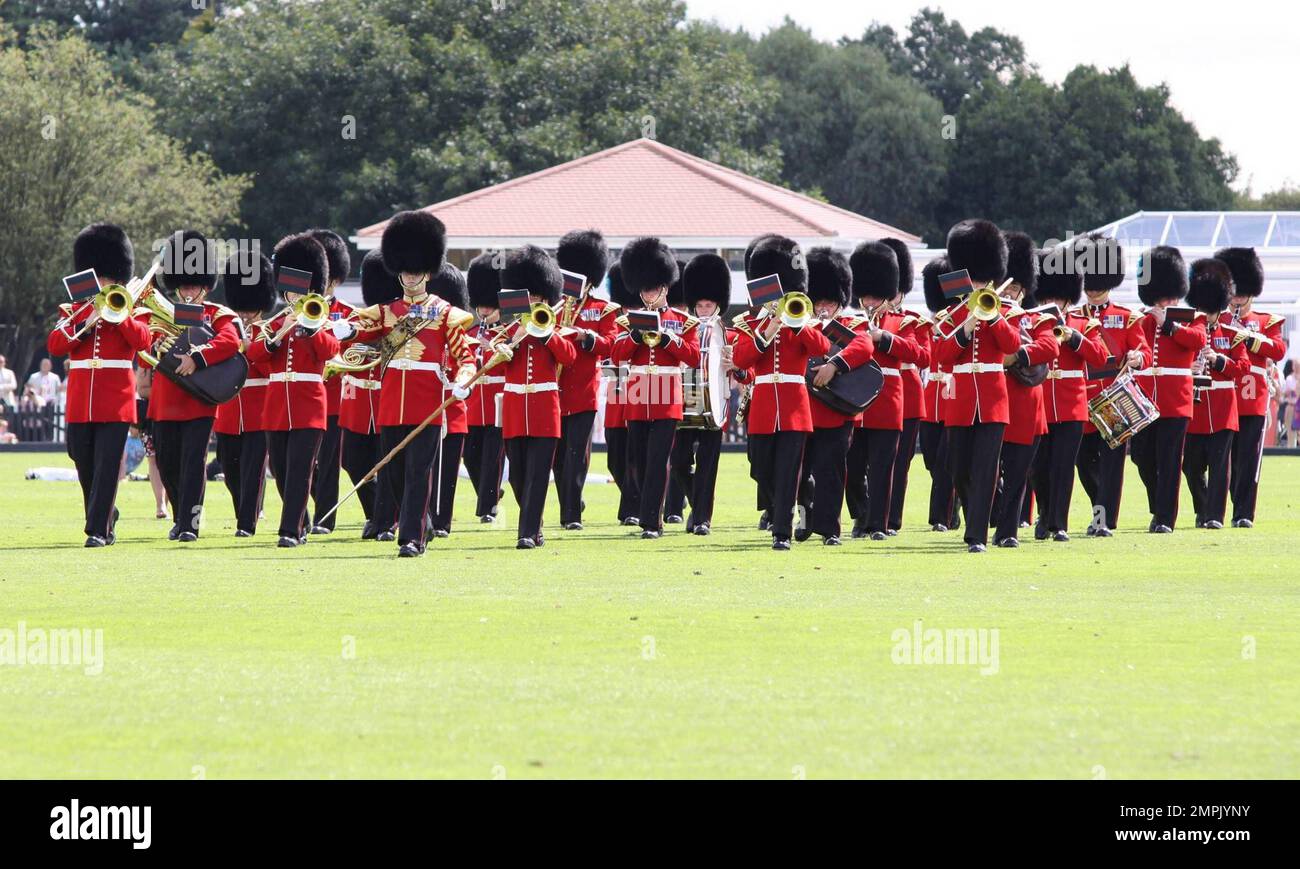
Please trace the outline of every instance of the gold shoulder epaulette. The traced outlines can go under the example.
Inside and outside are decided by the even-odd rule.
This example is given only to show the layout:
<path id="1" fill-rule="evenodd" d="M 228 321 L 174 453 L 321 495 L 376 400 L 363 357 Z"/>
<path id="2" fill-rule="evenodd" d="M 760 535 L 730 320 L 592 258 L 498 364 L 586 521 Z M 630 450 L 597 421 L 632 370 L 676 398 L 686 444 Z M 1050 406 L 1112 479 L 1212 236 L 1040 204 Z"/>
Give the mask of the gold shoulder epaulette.
<path id="1" fill-rule="evenodd" d="M 692 316 L 687 316 L 687 317 L 683 324 L 682 330 L 682 334 L 685 334 L 699 325 L 699 320 Z"/>
<path id="2" fill-rule="evenodd" d="M 473 324 L 474 316 L 471 312 L 466 311 L 455 306 L 449 305 L 447 309 L 448 325 L 466 330 Z"/>
<path id="3" fill-rule="evenodd" d="M 1279 315 L 1274 314 L 1271 315 L 1266 323 L 1265 328 L 1271 328 L 1285 321 L 1285 318 Z"/>
<path id="4" fill-rule="evenodd" d="M 1130 327 L 1136 323 L 1141 319 L 1143 315 L 1137 312 L 1132 312 L 1129 318 L 1127 323 L 1127 327 Z"/>
<path id="5" fill-rule="evenodd" d="M 616 325 L 625 330 L 630 330 L 630 325 L 627 315 L 621 315 L 616 318 Z"/>
<path id="6" fill-rule="evenodd" d="M 852 317 L 847 325 L 850 328 L 855 330 L 866 323 L 870 322 L 870 318 L 864 315 L 858 315 Z"/>
<path id="7" fill-rule="evenodd" d="M 214 320 L 218 317 L 223 317 L 227 316 L 231 317 L 238 318 L 237 313 L 231 309 L 223 305 L 215 303 L 211 303 L 214 307 L 216 309 L 214 313 Z"/>

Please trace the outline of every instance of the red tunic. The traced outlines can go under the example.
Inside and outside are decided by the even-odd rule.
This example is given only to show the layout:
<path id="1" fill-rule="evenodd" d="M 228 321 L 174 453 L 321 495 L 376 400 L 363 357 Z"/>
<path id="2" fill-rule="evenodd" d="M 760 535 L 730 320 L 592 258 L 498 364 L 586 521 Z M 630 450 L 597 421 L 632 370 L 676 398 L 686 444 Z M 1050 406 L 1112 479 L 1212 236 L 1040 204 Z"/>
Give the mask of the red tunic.
<path id="1" fill-rule="evenodd" d="M 1071 312 L 1100 321 L 1099 336 L 1105 344 L 1111 357 L 1103 366 L 1090 366 L 1094 368 L 1117 368 L 1121 366 L 1128 352 L 1136 350 L 1143 354 L 1143 360 L 1138 369 L 1150 364 L 1150 348 L 1147 344 L 1140 324 L 1141 316 L 1127 308 L 1109 301 L 1100 305 L 1085 304 Z M 1115 374 L 1106 377 L 1087 380 L 1087 397 L 1090 402 L 1115 380 Z M 1094 433 L 1096 429 L 1091 422 L 1085 420 L 1084 433 Z"/>
<path id="2" fill-rule="evenodd" d="M 467 403 L 467 424 L 472 427 L 491 426 L 499 426 L 500 422 L 497 418 L 498 401 L 503 392 L 504 379 L 503 368 L 499 367 L 490 371 L 476 382 Z M 490 344 L 498 332 L 498 326 L 486 326 L 480 322 L 470 332 L 473 361 L 476 369 L 485 364 L 493 354 Z"/>
<path id="3" fill-rule="evenodd" d="M 696 320 L 677 310 L 666 308 L 660 310 L 661 342 L 652 348 L 640 341 L 634 341 L 624 319 L 619 318 L 620 331 L 613 343 L 611 357 L 614 363 L 628 363 L 628 376 L 623 396 L 623 416 L 626 421 L 645 421 L 683 418 L 682 373 L 681 366 L 698 367 L 700 356 Z"/>
<path id="4" fill-rule="evenodd" d="M 327 325 L 308 336 L 300 336 L 298 327 L 294 327 L 275 349 L 270 348 L 265 340 L 254 340 L 247 353 L 250 362 L 264 362 L 270 365 L 269 384 L 266 390 L 262 424 L 267 431 L 284 431 L 296 429 L 325 429 L 327 424 L 326 392 L 322 374 L 326 362 L 339 352 L 339 343 Z M 268 325 L 267 331 L 274 335 L 284 326 L 286 314 L 281 314 Z"/>
<path id="5" fill-rule="evenodd" d="M 592 351 L 582 350 L 576 335 L 568 335 L 577 350 L 577 358 L 573 363 L 564 365 L 559 376 L 561 416 L 597 410 L 600 381 L 598 360 L 609 356 L 618 330 L 616 322 L 619 306 L 611 302 L 589 297 L 577 312 L 573 322 L 573 328 L 593 331 L 598 336 Z"/>
<path id="6" fill-rule="evenodd" d="M 880 394 L 856 421 L 856 427 L 880 430 L 902 431 L 904 416 L 904 387 L 901 366 L 905 364 L 917 365 L 925 356 L 912 334 L 911 324 L 904 325 L 905 315 L 889 311 L 880 317 L 879 325 L 883 335 L 875 344 L 874 358 L 885 376 Z"/>
<path id="7" fill-rule="evenodd" d="M 1248 339 L 1244 344 L 1249 368 L 1238 377 L 1237 406 L 1239 414 L 1243 416 L 1267 416 L 1269 409 L 1269 393 L 1266 376 L 1268 361 L 1280 362 L 1286 358 L 1287 347 L 1282 338 L 1282 327 L 1286 318 L 1253 311 L 1234 321 L 1234 325 L 1252 332 L 1265 339 L 1256 343 L 1255 339 Z"/>
<path id="8" fill-rule="evenodd" d="M 797 330 L 783 325 L 769 344 L 759 336 L 768 322 L 768 315 L 745 318 L 744 335 L 736 344 L 734 358 L 737 367 L 751 369 L 754 376 L 754 384 L 747 418 L 748 434 L 765 435 L 781 431 L 798 431 L 809 432 L 813 430 L 810 402 L 805 379 L 808 357 L 828 354 L 831 343 L 819 329 L 806 326 Z"/>
<path id="9" fill-rule="evenodd" d="M 1074 313 L 1066 313 L 1066 324 L 1077 332 L 1072 345 L 1070 341 L 1061 342 L 1059 355 L 1050 364 L 1047 379 L 1042 385 L 1044 406 L 1048 425 L 1062 422 L 1079 422 L 1088 420 L 1087 397 L 1087 369 L 1105 366 L 1111 354 L 1099 334 L 1101 324 Z"/>
<path id="10" fill-rule="evenodd" d="M 161 374 L 154 378 L 148 413 L 150 419 L 157 421 L 184 421 L 216 416 L 216 407 L 205 403 L 187 393 L 166 376 Z M 194 350 L 190 355 L 199 357 L 202 365 L 213 365 L 232 357 L 238 352 L 242 343 L 237 314 L 227 308 L 210 302 L 203 302 L 204 316 L 215 335 L 210 342 Z"/>
<path id="11" fill-rule="evenodd" d="M 72 362 L 66 385 L 66 419 L 67 423 L 136 422 L 136 388 L 133 360 L 136 352 L 149 348 L 150 332 L 145 321 L 129 318 L 116 325 L 100 320 L 79 337 L 72 337 L 93 311 L 92 305 L 84 305 L 73 321 L 53 330 L 47 338 L 47 348 L 51 356 L 68 356 Z M 75 308 L 67 304 L 60 306 L 61 315 L 67 317 Z"/>
<path id="12" fill-rule="evenodd" d="M 848 371 L 864 365 L 872 359 L 875 351 L 874 343 L 870 337 L 866 318 L 850 316 L 839 316 L 836 321 L 854 330 L 858 334 L 847 346 L 838 352 L 829 360 L 842 371 Z M 813 429 L 832 429 L 860 419 L 862 414 L 845 415 L 827 405 L 813 396 L 809 402 Z M 824 322 L 815 323 L 819 329 L 824 329 Z"/>
<path id="13" fill-rule="evenodd" d="M 341 398 L 343 383 L 343 377 L 336 376 L 325 381 L 327 408 L 327 416 L 337 416 L 341 414 Z M 329 317 L 330 322 L 345 319 L 354 311 L 354 307 L 334 296 L 330 296 Z M 340 344 L 341 349 L 346 347 L 352 343 L 354 339 L 350 339 Z"/>
<path id="14" fill-rule="evenodd" d="M 930 328 L 926 318 L 921 314 L 904 309 L 897 312 L 903 317 L 898 327 L 900 335 L 911 339 L 916 345 L 919 355 L 915 362 L 901 362 L 900 367 L 903 391 L 903 420 L 923 418 L 924 414 L 924 391 L 921 373 L 930 363 Z"/>
<path id="15" fill-rule="evenodd" d="M 1207 342 L 1205 315 L 1197 311 L 1191 324 L 1176 325 L 1172 334 L 1168 335 L 1157 329 L 1154 317 L 1149 313 L 1142 316 L 1140 324 L 1146 342 L 1152 349 L 1152 365 L 1136 373 L 1135 382 L 1154 403 L 1162 417 L 1191 418 L 1193 409 L 1193 393 L 1191 367 L 1197 355 Z"/>
<path id="16" fill-rule="evenodd" d="M 1028 445 L 1037 437 L 1047 432 L 1047 422 L 1044 408 L 1043 385 L 1026 386 L 1008 372 L 1006 379 L 1010 419 L 1004 434 L 1004 443 Z M 1031 313 L 1016 309 L 1007 319 L 1020 334 L 1021 345 L 1016 354 L 1022 364 L 1031 365 L 1050 363 L 1059 355 L 1060 345 L 1052 333 L 1056 318 Z"/>
<path id="17" fill-rule="evenodd" d="M 514 349 L 512 359 L 500 365 L 506 379 L 503 387 L 502 416 L 503 438 L 532 437 L 559 437 L 561 433 L 560 404 L 556 367 L 572 363 L 577 357 L 577 348 L 556 330 L 546 340 L 527 335 Z M 521 325 L 514 321 L 497 340 L 498 344 L 508 342 L 518 334 Z"/>
<path id="18" fill-rule="evenodd" d="M 969 426 L 977 422 L 996 423 L 1009 423 L 1009 408 L 1003 359 L 1019 348 L 1019 333 L 1002 316 L 978 323 L 972 335 L 968 337 L 961 328 L 970 313 L 964 303 L 958 303 L 948 309 L 951 321 L 944 324 L 946 338 L 938 343 L 933 353 L 939 364 L 951 364 L 951 397 L 945 405 L 945 424 L 951 426 Z"/>
<path id="19" fill-rule="evenodd" d="M 925 375 L 923 389 L 923 408 L 922 421 L 937 424 L 944 424 L 946 402 L 951 398 L 951 365 L 938 362 L 936 358 L 935 349 L 945 331 L 933 318 L 926 322 L 920 340 L 924 340 L 928 350 L 930 361 Z"/>
<path id="20" fill-rule="evenodd" d="M 355 374 L 343 374 L 339 376 L 341 395 L 339 418 L 339 424 L 342 429 L 363 435 L 376 434 L 381 383 L 378 365 L 369 369 Z"/>
<path id="21" fill-rule="evenodd" d="M 1194 401 L 1193 415 L 1188 428 L 1188 434 L 1210 434 L 1224 430 L 1239 431 L 1239 414 L 1237 390 L 1237 380 L 1250 373 L 1250 364 L 1245 346 L 1239 342 L 1234 346 L 1232 333 L 1217 324 L 1209 334 L 1208 347 L 1215 353 L 1206 369 L 1211 379 L 1210 388 L 1203 389 L 1200 402 Z"/>
<path id="22" fill-rule="evenodd" d="M 240 391 L 233 399 L 218 406 L 214 426 L 214 432 L 226 435 L 240 435 L 246 432 L 264 431 L 264 407 L 269 384 L 270 363 L 266 361 L 250 362 L 248 376 Z"/>

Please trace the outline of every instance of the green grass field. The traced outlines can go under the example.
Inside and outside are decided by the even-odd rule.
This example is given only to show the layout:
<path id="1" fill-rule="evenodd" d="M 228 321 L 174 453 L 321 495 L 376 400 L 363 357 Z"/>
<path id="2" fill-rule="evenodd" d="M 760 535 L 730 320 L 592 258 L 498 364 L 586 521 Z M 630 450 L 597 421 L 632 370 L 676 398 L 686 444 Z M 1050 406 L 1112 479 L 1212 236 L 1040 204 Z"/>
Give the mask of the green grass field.
<path id="1" fill-rule="evenodd" d="M 772 553 L 754 523 L 753 490 L 741 455 L 725 455 L 713 537 L 689 538 L 676 525 L 662 541 L 642 541 L 613 523 L 614 486 L 588 487 L 588 530 L 569 534 L 556 529 L 552 494 L 547 546 L 531 553 L 513 550 L 515 508 L 507 503 L 505 528 L 465 523 L 421 559 L 397 560 L 394 545 L 360 541 L 360 509 L 349 504 L 338 532 L 290 552 L 273 547 L 278 503 L 271 492 L 259 537 L 236 540 L 226 489 L 208 485 L 209 522 L 196 545 L 168 544 L 147 483 L 123 483 L 118 546 L 84 551 L 77 484 L 24 481 L 27 466 L 69 464 L 61 454 L 0 455 L 0 630 L 71 628 L 103 631 L 103 668 L 0 665 L 0 777 L 766 777 L 1292 777 L 1300 775 L 1300 586 L 1296 562 L 1300 460 L 1267 458 L 1257 529 L 1147 535 L 1143 493 L 1131 473 L 1118 536 L 967 555 L 957 536 L 921 529 L 928 476 L 917 458 L 905 532 L 887 543 L 852 541 L 835 550 L 810 542 L 789 553 Z M 896 632 L 925 629 L 997 629 L 997 666 L 895 663 Z M 462 480 L 457 516 L 473 518 L 470 485 Z M 1076 496 L 1075 528 L 1082 532 L 1088 511 Z"/>

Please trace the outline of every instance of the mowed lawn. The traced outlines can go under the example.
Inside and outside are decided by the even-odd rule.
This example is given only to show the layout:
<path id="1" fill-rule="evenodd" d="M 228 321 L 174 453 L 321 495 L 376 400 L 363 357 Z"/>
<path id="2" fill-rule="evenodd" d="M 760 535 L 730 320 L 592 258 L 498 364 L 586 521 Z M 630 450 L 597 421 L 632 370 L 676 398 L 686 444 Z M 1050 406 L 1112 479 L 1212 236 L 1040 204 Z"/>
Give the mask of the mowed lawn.
<path id="1" fill-rule="evenodd" d="M 253 540 L 234 539 L 230 501 L 222 484 L 208 484 L 208 524 L 196 545 L 168 544 L 147 483 L 123 483 L 118 545 L 108 550 L 81 549 L 81 503 L 77 484 L 25 481 L 27 466 L 69 464 L 62 454 L 5 454 L 0 466 L 0 631 L 69 628 L 103 631 L 103 670 L 36 664 L 0 666 L 0 776 L 9 777 L 758 777 L 1289 777 L 1300 775 L 1300 571 L 1297 566 L 1300 459 L 1266 458 L 1258 527 L 1214 532 L 1182 527 L 1172 537 L 1148 536 L 1144 496 L 1131 467 L 1120 533 L 1110 541 L 1084 538 L 1088 507 L 1075 497 L 1075 540 L 968 556 L 957 534 L 932 534 L 922 524 L 929 479 L 918 456 L 904 533 L 888 542 L 849 541 L 836 550 L 811 541 L 788 553 L 773 553 L 755 523 L 754 496 L 743 455 L 725 455 L 713 536 L 695 539 L 673 525 L 662 541 L 644 541 L 614 523 L 614 486 L 588 486 L 587 531 L 560 532 L 552 493 L 545 549 L 516 552 L 511 500 L 502 527 L 473 525 L 471 489 L 461 480 L 455 533 L 420 559 L 398 560 L 395 545 L 360 541 L 360 510 L 349 504 L 337 533 L 290 552 L 274 548 L 278 500 L 269 493 L 263 527 Z M 997 630 L 996 664 L 897 662 L 918 622 L 928 631 Z"/>

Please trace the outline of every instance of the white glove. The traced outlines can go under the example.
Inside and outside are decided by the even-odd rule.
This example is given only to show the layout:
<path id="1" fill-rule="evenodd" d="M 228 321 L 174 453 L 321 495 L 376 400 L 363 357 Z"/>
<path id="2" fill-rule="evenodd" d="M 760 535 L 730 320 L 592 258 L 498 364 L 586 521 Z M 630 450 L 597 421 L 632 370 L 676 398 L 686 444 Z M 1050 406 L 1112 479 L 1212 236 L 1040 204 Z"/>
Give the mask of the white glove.
<path id="1" fill-rule="evenodd" d="M 470 387 L 457 383 L 452 386 L 451 393 L 458 400 L 465 401 L 470 395 L 471 391 Z"/>
<path id="2" fill-rule="evenodd" d="M 331 329 L 335 338 L 341 341 L 348 340 L 354 336 L 357 331 L 355 327 L 351 322 L 344 320 L 336 320 L 331 323 Z"/>
<path id="3" fill-rule="evenodd" d="M 500 356 L 504 361 L 508 362 L 512 360 L 513 356 L 513 349 L 508 343 L 502 343 L 493 348 L 494 354 Z"/>

